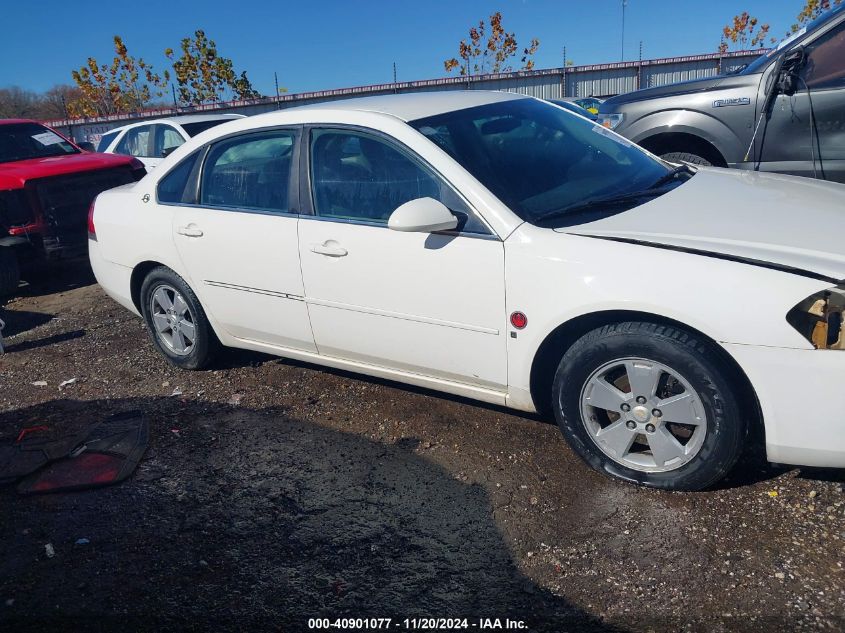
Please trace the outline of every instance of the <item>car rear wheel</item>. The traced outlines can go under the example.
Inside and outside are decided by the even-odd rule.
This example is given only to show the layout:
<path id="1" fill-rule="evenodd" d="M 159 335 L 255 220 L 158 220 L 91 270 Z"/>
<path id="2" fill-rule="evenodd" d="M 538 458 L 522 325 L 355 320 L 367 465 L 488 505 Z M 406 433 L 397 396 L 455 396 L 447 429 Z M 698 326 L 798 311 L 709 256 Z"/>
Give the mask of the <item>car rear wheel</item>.
<path id="1" fill-rule="evenodd" d="M 713 165 L 710 161 L 703 157 L 693 153 L 681 152 L 671 152 L 660 155 L 660 157 L 668 162 L 679 163 L 683 162 L 695 165 L 708 166 Z"/>
<path id="2" fill-rule="evenodd" d="M 723 478 L 734 466 L 743 450 L 747 427 L 736 395 L 726 377 L 730 371 L 711 344 L 677 328 L 642 322 L 626 322 L 596 329 L 577 341 L 563 356 L 554 380 L 554 410 L 560 428 L 574 450 L 595 469 L 615 477 L 644 485 L 673 490 L 700 490 Z"/>
<path id="3" fill-rule="evenodd" d="M 0 246 L 0 297 L 4 297 L 13 294 L 19 286 L 20 280 L 20 271 L 17 256 L 11 248 L 4 246 Z"/>
<path id="4" fill-rule="evenodd" d="M 145 279 L 140 293 L 142 313 L 154 344 L 161 353 L 171 364 L 184 369 L 202 369 L 211 363 L 219 347 L 219 343 L 195 294 L 182 278 L 173 271 L 164 267 L 159 267 L 150 272 Z"/>

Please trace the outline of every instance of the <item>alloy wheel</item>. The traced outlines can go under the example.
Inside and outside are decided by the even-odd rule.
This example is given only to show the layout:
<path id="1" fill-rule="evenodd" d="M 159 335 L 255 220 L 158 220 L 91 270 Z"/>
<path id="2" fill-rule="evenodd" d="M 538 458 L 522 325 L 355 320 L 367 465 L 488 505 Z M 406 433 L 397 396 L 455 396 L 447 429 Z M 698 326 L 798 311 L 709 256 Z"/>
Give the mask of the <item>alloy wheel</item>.
<path id="1" fill-rule="evenodd" d="M 177 355 L 184 356 L 190 354 L 194 347 L 197 337 L 195 320 L 188 304 L 182 295 L 170 285 L 163 284 L 156 287 L 150 297 L 150 312 L 155 330 L 157 336 L 167 349 Z"/>
<path id="2" fill-rule="evenodd" d="M 668 366 L 648 359 L 632 357 L 614 360 L 604 364 L 591 374 L 582 388 L 580 401 L 582 420 L 592 440 L 601 451 L 620 465 L 638 471 L 651 473 L 672 471 L 686 465 L 699 453 L 707 432 L 707 419 L 701 397 L 681 374 Z"/>

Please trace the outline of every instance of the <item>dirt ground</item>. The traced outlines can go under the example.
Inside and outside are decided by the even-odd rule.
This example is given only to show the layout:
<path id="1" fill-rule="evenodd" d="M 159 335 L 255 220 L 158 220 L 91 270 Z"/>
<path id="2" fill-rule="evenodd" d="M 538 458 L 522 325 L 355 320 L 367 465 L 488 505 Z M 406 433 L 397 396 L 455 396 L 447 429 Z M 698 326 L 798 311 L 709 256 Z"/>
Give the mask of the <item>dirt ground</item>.
<path id="1" fill-rule="evenodd" d="M 845 499 L 842 473 L 776 469 L 747 462 L 717 489 L 695 494 L 655 492 L 612 481 L 588 469 L 570 451 L 553 423 L 496 408 L 390 383 L 257 354 L 229 351 L 213 370 L 189 373 L 170 368 L 154 351 L 139 320 L 105 297 L 83 262 L 42 276 L 2 308 L 8 353 L 0 358 L 0 442 L 13 442 L 21 428 L 43 423 L 58 433 L 81 428 L 114 412 L 141 408 L 151 421 L 151 446 L 133 477 L 120 485 L 94 491 L 23 497 L 10 486 L 0 488 L 0 630 L 255 630 L 306 631 L 309 617 L 391 617 L 393 630 L 404 630 L 405 617 L 469 618 L 469 629 L 478 629 L 482 618 L 522 620 L 529 631 L 842 631 L 845 627 Z"/>

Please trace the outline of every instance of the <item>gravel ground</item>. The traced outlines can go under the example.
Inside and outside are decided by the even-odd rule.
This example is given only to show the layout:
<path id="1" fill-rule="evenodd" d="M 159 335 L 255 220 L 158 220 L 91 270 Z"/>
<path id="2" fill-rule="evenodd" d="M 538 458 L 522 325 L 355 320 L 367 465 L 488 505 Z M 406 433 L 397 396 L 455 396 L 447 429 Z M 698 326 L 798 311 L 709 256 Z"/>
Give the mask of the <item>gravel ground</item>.
<path id="1" fill-rule="evenodd" d="M 523 620 L 530 631 L 840 631 L 845 629 L 845 499 L 842 473 L 775 469 L 747 462 L 718 489 L 696 494 L 656 492 L 614 482 L 588 469 L 569 450 L 556 427 L 546 421 L 426 391 L 257 354 L 229 351 L 213 370 L 189 373 L 170 368 L 153 350 L 139 320 L 109 300 L 95 284 L 86 266 L 78 263 L 35 282 L 4 306 L 8 354 L 0 358 L 0 442 L 13 442 L 20 428 L 44 423 L 57 433 L 81 428 L 114 412 L 142 408 L 151 421 L 151 446 L 133 477 L 115 488 L 21 498 L 10 485 L 0 489 L 0 630 L 265 630 L 304 631 L 309 617 L 373 616 L 386 618 L 467 617 L 471 628 L 483 618 Z"/>

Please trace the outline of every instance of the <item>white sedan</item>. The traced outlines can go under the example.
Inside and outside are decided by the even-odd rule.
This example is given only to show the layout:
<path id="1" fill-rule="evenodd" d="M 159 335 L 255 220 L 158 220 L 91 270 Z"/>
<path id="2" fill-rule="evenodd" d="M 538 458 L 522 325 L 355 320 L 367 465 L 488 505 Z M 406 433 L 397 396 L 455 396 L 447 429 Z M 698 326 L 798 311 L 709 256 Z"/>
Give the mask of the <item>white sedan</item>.
<path id="1" fill-rule="evenodd" d="M 246 117 L 238 114 L 205 114 L 203 115 L 187 115 L 171 118 L 147 120 L 115 128 L 102 135 L 97 145 L 97 152 L 129 155 L 138 158 L 148 170 L 157 167 L 165 157 L 192 137 L 219 124 Z"/>
<path id="2" fill-rule="evenodd" d="M 174 365 L 191 370 L 207 366 L 221 345 L 256 350 L 426 387 L 524 411 L 552 413 L 573 449 L 594 468 L 625 480 L 667 489 L 701 489 L 723 478 L 753 441 L 763 441 L 772 462 L 829 467 L 845 467 L 845 356 L 843 349 L 845 186 L 757 173 L 667 164 L 610 131 L 544 101 L 507 93 L 446 92 L 356 99 L 285 110 L 227 123 L 187 141 L 142 181 L 100 194 L 90 214 L 90 258 L 98 281 L 111 297 L 146 320 L 155 347 Z"/>

